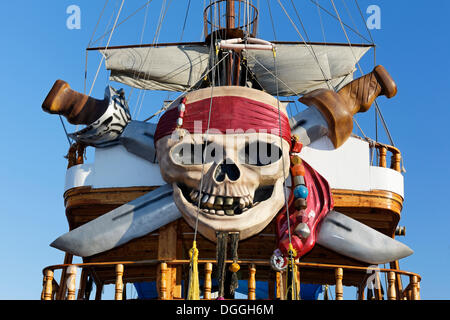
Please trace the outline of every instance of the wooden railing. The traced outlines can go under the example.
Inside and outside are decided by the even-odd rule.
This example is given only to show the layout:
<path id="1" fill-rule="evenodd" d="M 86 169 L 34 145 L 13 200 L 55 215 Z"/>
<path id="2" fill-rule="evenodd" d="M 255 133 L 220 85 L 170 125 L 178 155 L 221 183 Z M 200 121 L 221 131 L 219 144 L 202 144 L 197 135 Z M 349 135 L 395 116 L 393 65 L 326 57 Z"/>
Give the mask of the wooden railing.
<path id="1" fill-rule="evenodd" d="M 171 268 L 188 265 L 190 260 L 172 260 L 168 261 L 154 260 L 147 261 L 134 261 L 98 263 L 66 264 L 46 267 L 43 271 L 44 277 L 44 282 L 41 299 L 46 300 L 62 299 L 75 300 L 76 292 L 76 270 L 86 268 L 91 270 L 97 267 L 102 268 L 109 267 L 115 271 L 115 300 L 122 300 L 124 291 L 124 277 L 127 267 L 133 267 L 133 265 L 154 266 L 159 266 L 158 273 L 155 277 L 158 281 L 159 299 L 164 300 L 169 299 L 170 283 L 168 276 Z M 386 273 L 387 283 L 387 300 L 420 300 L 420 285 L 421 277 L 417 274 L 400 270 L 376 268 L 378 269 L 361 267 L 297 262 L 298 272 L 297 277 L 299 281 L 302 268 L 326 270 L 330 271 L 334 270 L 335 280 L 335 300 L 344 300 L 344 288 L 343 284 L 346 272 L 353 272 L 358 271 L 369 274 L 372 269 L 376 271 L 377 279 L 379 283 L 379 273 Z M 270 267 L 269 261 L 254 260 L 237 262 L 242 266 L 246 266 L 249 271 L 248 276 L 248 300 L 256 300 L 256 282 L 257 266 L 266 268 Z M 199 260 L 199 270 L 204 270 L 203 300 L 212 300 L 212 273 L 215 260 Z M 274 279 L 277 289 L 271 298 L 276 299 L 283 299 L 283 285 L 284 273 L 276 272 Z M 65 271 L 66 277 L 60 281 L 66 281 L 67 285 L 63 287 L 54 280 L 54 274 L 55 270 Z M 409 276 L 409 285 L 403 290 L 396 285 L 400 276 Z M 96 299 L 101 299 L 102 284 L 97 290 Z M 383 295 L 379 289 L 375 299 L 383 300 Z M 83 299 L 83 294 L 79 292 L 78 299 Z M 80 283 L 80 288 L 84 288 L 86 283 Z M 359 299 L 364 300 L 364 294 L 360 294 Z M 68 292 L 57 292 L 62 288 Z M 274 287 L 272 283 L 272 293 Z M 269 283 L 269 292 L 271 291 Z"/>
<path id="2" fill-rule="evenodd" d="M 391 154 L 390 168 L 396 171 L 401 172 L 403 171 L 402 164 L 402 158 L 400 150 L 398 148 L 388 145 L 373 141 L 369 141 L 369 145 L 371 149 L 377 151 L 377 158 L 379 167 L 387 168 L 387 153 L 390 152 Z"/>
<path id="3" fill-rule="evenodd" d="M 205 36 L 215 31 L 227 28 L 232 30 L 237 29 L 248 29 L 251 37 L 255 37 L 257 32 L 258 20 L 258 9 L 250 3 L 248 4 L 249 8 L 247 13 L 245 1 L 241 0 L 233 0 L 229 1 L 223 0 L 218 0 L 209 4 L 204 10 L 204 32 Z"/>

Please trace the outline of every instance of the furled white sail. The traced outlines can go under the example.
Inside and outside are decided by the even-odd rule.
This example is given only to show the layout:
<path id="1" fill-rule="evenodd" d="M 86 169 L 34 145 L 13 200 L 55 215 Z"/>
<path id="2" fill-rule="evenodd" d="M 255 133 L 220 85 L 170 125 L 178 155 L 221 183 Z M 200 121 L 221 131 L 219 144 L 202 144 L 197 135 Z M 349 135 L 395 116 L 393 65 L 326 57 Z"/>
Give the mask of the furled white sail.
<path id="1" fill-rule="evenodd" d="M 273 95 L 288 96 L 305 94 L 319 88 L 339 89 L 352 80 L 356 64 L 370 48 L 370 46 L 358 46 L 291 43 L 293 44 L 276 44 L 276 59 L 274 60 L 272 51 L 248 50 L 244 53 L 246 57 L 248 67 L 264 90 Z M 178 45 L 155 47 L 138 47 L 116 48 L 100 51 L 104 54 L 107 69 L 111 71 L 110 80 L 120 82 L 138 88 L 152 90 L 185 91 L 200 81 L 207 71 L 209 64 L 209 49 L 206 45 L 196 44 L 188 45 Z"/>
<path id="2" fill-rule="evenodd" d="M 111 71 L 110 80 L 119 82 L 137 88 L 151 90 L 184 91 L 188 89 L 197 83 L 208 69 L 209 51 L 208 47 L 200 45 L 179 45 L 181 46 L 146 47 L 122 48 L 103 50 L 100 52 L 105 56 L 106 68 Z"/>
<path id="3" fill-rule="evenodd" d="M 355 65 L 370 48 L 369 46 L 318 45 L 292 44 L 276 44 L 276 57 L 275 61 L 271 51 L 247 51 L 246 53 L 249 67 L 255 75 L 258 82 L 266 91 L 273 95 L 288 96 L 305 94 L 316 89 L 324 88 L 337 90 L 346 84 L 353 80 L 353 74 L 355 70 Z M 278 80 L 279 81 L 275 81 L 275 75 Z"/>

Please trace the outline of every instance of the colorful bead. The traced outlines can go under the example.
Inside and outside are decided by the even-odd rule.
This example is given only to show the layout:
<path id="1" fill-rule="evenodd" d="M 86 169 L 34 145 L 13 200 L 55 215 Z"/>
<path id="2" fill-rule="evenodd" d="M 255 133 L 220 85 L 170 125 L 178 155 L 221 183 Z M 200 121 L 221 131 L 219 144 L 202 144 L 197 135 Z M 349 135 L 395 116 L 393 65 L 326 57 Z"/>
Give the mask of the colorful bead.
<path id="1" fill-rule="evenodd" d="M 303 163 L 301 158 L 298 156 L 294 156 L 296 155 L 292 156 L 291 157 L 291 164 L 294 165 L 302 165 L 302 163 Z"/>
<path id="2" fill-rule="evenodd" d="M 238 272 L 240 269 L 240 265 L 238 263 L 234 263 L 230 265 L 229 270 L 234 273 Z"/>
<path id="3" fill-rule="evenodd" d="M 183 121 L 184 115 L 186 108 L 185 104 L 186 98 L 183 98 L 182 102 L 178 105 L 179 116 L 177 120 L 177 126 L 180 127 L 183 125 Z"/>
<path id="4" fill-rule="evenodd" d="M 308 195 L 308 190 L 306 186 L 304 185 L 300 185 L 296 187 L 295 187 L 294 191 L 294 195 L 297 199 L 299 198 L 306 199 Z"/>
<path id="5" fill-rule="evenodd" d="M 300 139 L 297 135 L 293 135 L 291 138 L 291 152 L 294 153 L 300 153 L 303 147 L 303 144 L 299 141 Z"/>
<path id="6" fill-rule="evenodd" d="M 292 175 L 295 176 L 304 176 L 305 174 L 305 169 L 303 165 L 294 165 L 291 170 Z"/>
<path id="7" fill-rule="evenodd" d="M 304 223 L 299 223 L 301 224 L 298 224 L 294 231 L 294 233 L 301 237 L 301 238 L 306 239 L 311 235 L 311 233 L 310 229 L 308 225 Z"/>
<path id="8" fill-rule="evenodd" d="M 303 210 L 307 208 L 307 203 L 306 199 L 300 198 L 299 198 L 295 200 L 294 205 L 297 210 Z"/>
<path id="9" fill-rule="evenodd" d="M 294 186 L 303 185 L 305 185 L 305 180 L 304 176 L 298 175 L 300 176 L 294 176 L 293 179 Z"/>

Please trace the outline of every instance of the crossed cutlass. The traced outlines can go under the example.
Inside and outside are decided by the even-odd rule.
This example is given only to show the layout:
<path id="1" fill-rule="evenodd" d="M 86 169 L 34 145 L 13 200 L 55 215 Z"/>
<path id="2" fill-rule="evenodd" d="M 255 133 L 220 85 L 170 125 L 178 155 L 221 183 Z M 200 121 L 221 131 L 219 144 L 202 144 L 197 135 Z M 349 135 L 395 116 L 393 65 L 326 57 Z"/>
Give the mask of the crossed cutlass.
<path id="1" fill-rule="evenodd" d="M 87 127 L 70 135 L 76 140 L 95 147 L 104 147 L 121 144 L 130 152 L 153 163 L 157 160 L 154 145 L 154 135 L 157 125 L 139 121 L 131 120 L 122 91 L 116 91 L 110 87 L 106 88 L 105 100 L 97 100 L 72 90 L 65 81 L 57 80 L 41 107 L 47 112 L 63 115 L 73 124 L 87 124 Z M 115 248 L 132 240 L 146 235 L 182 217 L 173 200 L 173 191 L 171 186 L 166 184 L 95 219 L 57 238 L 50 246 L 84 258 Z M 305 95 L 299 101 L 310 107 L 292 117 L 290 123 L 292 134 L 296 134 L 305 146 L 327 135 L 337 149 L 350 137 L 353 127 L 353 117 L 356 113 L 367 111 L 378 96 L 383 95 L 389 98 L 393 97 L 397 91 L 396 85 L 383 66 L 376 66 L 372 72 L 351 82 L 337 92 L 331 90 L 319 89 Z M 339 212 L 331 211 L 323 219 L 317 230 L 317 243 L 342 255 L 371 264 L 381 264 L 401 259 L 414 253 L 409 247 Z"/>

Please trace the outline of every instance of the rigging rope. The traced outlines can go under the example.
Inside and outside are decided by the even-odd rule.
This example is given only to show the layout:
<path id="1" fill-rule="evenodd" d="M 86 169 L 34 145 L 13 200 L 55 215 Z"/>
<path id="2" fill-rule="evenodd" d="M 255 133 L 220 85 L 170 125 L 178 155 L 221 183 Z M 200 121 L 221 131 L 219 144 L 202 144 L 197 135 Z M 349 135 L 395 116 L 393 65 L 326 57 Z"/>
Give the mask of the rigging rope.
<path id="1" fill-rule="evenodd" d="M 191 0 L 189 0 L 188 3 L 187 7 L 184 21 L 182 31 L 180 38 L 180 42 L 182 41 L 186 25 L 189 11 L 191 3 Z"/>
<path id="2" fill-rule="evenodd" d="M 310 1 L 323 11 L 335 19 L 338 20 L 338 18 L 330 12 L 324 8 L 315 0 L 310 0 Z M 360 33 L 352 28 L 346 24 L 344 23 L 345 26 L 350 30 L 369 43 L 370 43 L 370 41 Z"/>
<path id="3" fill-rule="evenodd" d="M 72 144 L 67 131 L 61 115 L 59 115 L 60 120 L 65 133 L 67 139 L 70 147 Z"/>
<path id="4" fill-rule="evenodd" d="M 190 266 L 191 264 L 189 281 L 188 298 L 190 300 L 198 300 L 199 298 L 198 262 L 198 251 L 196 247 L 196 242 L 198 231 L 199 213 L 200 209 L 201 201 L 203 197 L 202 192 L 203 192 L 204 172 L 206 155 L 208 143 L 209 134 L 211 119 L 211 115 L 213 100 L 213 93 L 215 82 L 215 67 L 212 71 L 211 92 L 211 96 L 208 116 L 207 129 L 204 141 L 204 145 L 206 146 L 203 151 L 202 158 L 202 168 L 198 200 L 194 233 L 193 245 L 190 252 L 191 259 Z M 213 40 L 214 36 L 212 33 L 211 37 L 210 54 L 214 54 Z"/>
<path id="5" fill-rule="evenodd" d="M 342 0 L 342 2 L 346 10 L 347 14 L 351 21 L 353 25 L 354 29 L 358 29 L 351 13 L 348 6 L 347 5 L 346 1 L 344 0 Z"/>
<path id="6" fill-rule="evenodd" d="M 288 267 L 287 272 L 291 271 L 290 277 L 287 277 L 287 298 L 289 297 L 293 300 L 297 300 L 297 296 L 298 292 L 297 290 L 296 273 L 296 267 L 294 259 L 296 255 L 292 243 L 292 238 L 290 226 L 290 219 L 288 199 L 286 193 L 286 179 L 285 170 L 284 153 L 282 153 L 281 160 L 282 160 L 283 178 L 283 194 L 285 202 L 287 223 L 288 237 L 289 241 L 288 260 Z M 282 149 L 283 147 L 282 127 L 281 122 L 281 111 L 279 97 L 279 91 L 277 78 L 278 74 L 278 69 L 276 59 L 276 48 L 273 48 L 273 57 L 275 73 L 274 79 L 276 86 L 277 107 L 278 111 L 278 121 L 280 136 L 280 145 Z"/>
<path id="7" fill-rule="evenodd" d="M 330 0 L 336 13 L 338 18 L 341 25 L 341 27 L 350 46 L 352 53 L 360 72 L 363 77 L 364 73 L 360 64 L 357 60 L 352 47 L 347 33 L 345 29 L 341 18 L 339 14 L 335 5 L 334 0 Z M 379 115 L 385 130 L 387 134 L 391 144 L 395 147 L 395 145 L 389 130 L 382 114 L 378 104 L 377 100 L 375 100 L 375 107 L 376 111 Z"/>
<path id="8" fill-rule="evenodd" d="M 83 93 L 86 94 L 87 79 L 87 75 L 88 69 L 87 71 L 88 65 L 88 50 L 86 50 L 85 63 L 85 73 L 84 86 Z M 106 27 L 106 31 L 108 29 L 113 19 L 115 12 L 115 10 L 112 11 L 114 12 L 112 12 Z M 78 131 L 79 125 L 76 125 L 75 131 Z M 100 67 L 102 62 L 100 62 L 99 67 Z M 117 3 L 118 5 L 118 0 Z M 91 44 L 91 41 L 90 42 Z"/>
<path id="9" fill-rule="evenodd" d="M 267 4 L 268 8 L 271 21 L 272 28 L 274 36 L 274 39 L 276 42 L 277 38 L 275 28 L 274 22 L 273 18 L 270 4 L 269 0 L 265 0 L 267 1 Z"/>
<path id="10" fill-rule="evenodd" d="M 144 20 L 141 32 L 140 41 L 140 46 L 142 46 L 144 36 L 145 28 L 147 23 L 148 11 L 149 5 L 148 7 L 148 3 L 145 11 Z M 142 97 L 142 91 L 140 91 L 140 93 L 138 97 L 134 112 L 133 113 L 132 118 L 136 119 L 136 111 L 139 115 L 140 110 L 140 106 L 138 111 L 137 106 L 139 102 L 139 101 Z M 130 98 L 133 91 L 133 87 L 130 91 L 130 92 L 129 96 L 127 100 L 128 102 Z M 132 77 L 135 78 L 136 72 L 135 70 Z"/>
<path id="11" fill-rule="evenodd" d="M 323 76 L 323 78 L 327 83 L 327 84 L 330 89 L 332 88 L 334 89 L 332 85 L 330 85 L 329 81 L 330 81 L 326 76 L 324 71 L 313 48 L 314 47 L 309 46 L 300 32 L 288 13 L 285 8 L 282 4 L 280 0 L 277 0 L 279 4 L 281 7 L 296 31 L 304 43 L 306 47 L 310 52 L 314 58 Z"/>
<path id="12" fill-rule="evenodd" d="M 88 44 L 86 48 L 90 48 L 93 38 L 96 32 L 102 17 L 109 0 L 106 0 L 96 24 Z M 84 83 L 84 89 L 83 93 L 85 94 L 86 92 L 87 81 L 87 77 L 88 57 L 88 50 L 86 50 L 85 59 L 85 64 Z"/>
<path id="13" fill-rule="evenodd" d="M 148 6 L 146 5 L 150 3 L 154 0 L 148 0 L 144 5 L 140 7 L 126 18 L 119 23 L 117 24 L 117 28 L 132 17 L 133 16 L 135 15 L 145 7 Z M 94 45 L 100 41 L 102 39 L 109 33 L 112 31 L 110 30 L 109 30 L 106 32 L 101 36 L 95 40 L 95 41 L 91 44 Z"/>
<path id="14" fill-rule="evenodd" d="M 159 42 L 159 38 L 161 31 L 162 25 L 166 16 L 168 10 L 172 1 L 172 0 L 166 5 L 167 0 L 163 0 L 159 17 L 158 24 L 152 43 L 154 45 Z M 138 108 L 139 100 L 140 98 L 140 106 L 138 111 L 138 115 L 142 107 L 145 96 L 148 91 L 141 91 L 138 100 L 135 107 L 135 112 Z M 153 50 L 154 46 L 152 46 L 147 52 L 144 60 L 142 64 L 143 66 L 147 61 Z M 133 74 L 133 79 L 138 79 L 144 71 L 137 72 L 136 69 Z M 132 87 L 129 94 L 128 101 L 131 99 L 132 94 L 134 90 L 134 87 Z M 146 81 L 149 80 L 150 74 L 142 80 Z M 153 65 L 153 60 L 151 60 L 150 69 Z"/>
<path id="15" fill-rule="evenodd" d="M 105 50 L 106 51 L 109 46 L 112 36 L 116 27 L 117 22 L 123 7 L 125 0 L 122 0 L 121 5 L 119 10 L 114 24 L 109 37 Z M 90 96 L 91 94 L 96 81 L 102 64 L 105 57 L 102 54 L 102 58 L 100 62 L 92 84 L 88 95 Z"/>
<path id="16" fill-rule="evenodd" d="M 195 81 L 194 85 L 190 87 L 184 91 L 175 99 L 169 104 L 165 106 L 164 106 L 158 111 L 151 116 L 142 121 L 146 122 L 165 111 L 171 107 L 173 102 L 174 102 L 179 98 L 186 94 L 187 92 L 191 91 L 194 87 L 198 85 L 200 81 L 204 79 L 207 74 L 214 70 L 225 58 L 229 56 L 229 53 L 226 53 L 216 64 L 205 72 L 204 72 L 200 78 Z"/>
<path id="17" fill-rule="evenodd" d="M 294 0 L 291 0 L 291 3 L 294 9 L 294 11 L 300 23 L 303 30 L 308 41 L 309 43 L 310 41 L 310 39 L 306 31 L 305 27 L 299 14 L 293 1 Z"/>
<path id="18" fill-rule="evenodd" d="M 316 5 L 318 14 L 320 22 L 323 39 L 323 42 L 326 43 L 326 39 L 324 26 L 322 17 L 320 8 L 317 3 Z"/>

